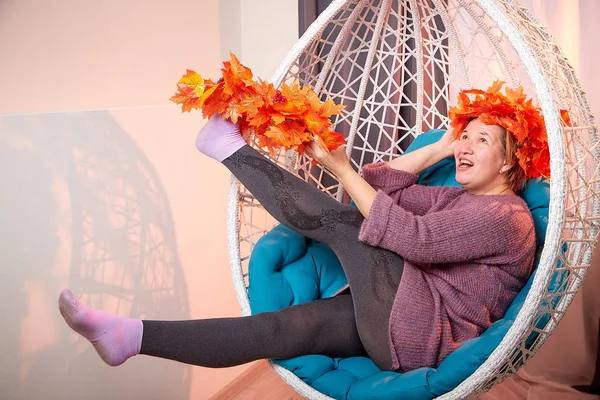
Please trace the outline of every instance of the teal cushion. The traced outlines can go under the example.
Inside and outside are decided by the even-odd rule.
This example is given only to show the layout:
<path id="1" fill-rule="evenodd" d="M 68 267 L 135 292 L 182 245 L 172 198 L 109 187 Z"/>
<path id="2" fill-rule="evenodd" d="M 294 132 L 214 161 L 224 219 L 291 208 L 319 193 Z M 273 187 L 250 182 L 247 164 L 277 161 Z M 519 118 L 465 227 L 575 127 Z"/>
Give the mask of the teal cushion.
<path id="1" fill-rule="evenodd" d="M 282 225 L 278 225 L 258 241 L 252 253 L 249 266 L 249 282 L 248 293 L 253 314 L 267 311 L 271 311 L 317 299 L 330 297 L 346 283 L 346 278 L 335 254 L 324 244 L 309 239 L 289 229 Z"/>
<path id="2" fill-rule="evenodd" d="M 476 370 L 498 345 L 514 321 L 523 304 L 533 280 L 533 273 L 527 284 L 514 300 L 503 318 L 497 321 L 480 336 L 465 343 L 448 357 L 436 368 L 422 368 L 406 373 L 380 371 L 370 359 L 362 357 L 335 359 L 321 355 L 309 355 L 275 362 L 291 371 L 318 391 L 337 399 L 430 399 L 450 391 Z M 335 294 L 346 282 L 341 266 L 332 251 L 322 244 L 311 240 L 279 225 L 258 241 L 251 256 L 249 268 L 249 294 L 252 313 L 270 311 Z M 538 245 L 543 244 L 548 220 L 549 184 L 543 180 L 531 180 L 520 195 L 527 203 L 534 217 Z M 454 179 L 454 162 L 451 157 L 422 172 L 417 183 L 427 185 L 459 186 Z M 445 131 L 433 130 L 420 135 L 406 150 L 411 151 L 438 140 Z M 565 274 L 554 274 L 551 290 L 558 288 L 565 282 Z M 542 327 L 549 318 L 544 316 L 537 321 L 538 327 Z M 536 335 L 532 334 L 527 342 L 532 343 Z"/>

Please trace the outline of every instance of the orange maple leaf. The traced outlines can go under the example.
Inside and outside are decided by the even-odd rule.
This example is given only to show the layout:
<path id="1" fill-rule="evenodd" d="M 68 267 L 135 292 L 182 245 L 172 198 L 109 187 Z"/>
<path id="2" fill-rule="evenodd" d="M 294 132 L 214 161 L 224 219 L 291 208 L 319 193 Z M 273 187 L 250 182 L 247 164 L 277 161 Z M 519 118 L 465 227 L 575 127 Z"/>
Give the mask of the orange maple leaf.
<path id="1" fill-rule="evenodd" d="M 522 86 L 517 87 L 519 88 L 513 89 L 509 87 L 506 87 L 505 90 L 507 98 L 512 99 L 514 103 L 515 102 L 518 103 L 522 103 L 526 101 L 526 95 L 523 90 Z"/>
<path id="2" fill-rule="evenodd" d="M 271 121 L 271 115 L 266 108 L 262 107 L 258 111 L 255 115 L 247 117 L 249 124 L 250 125 L 256 127 L 264 126 L 270 123 Z"/>
<path id="3" fill-rule="evenodd" d="M 271 83 L 262 80 L 254 81 L 251 70 L 241 64 L 237 57 L 232 54 L 230 61 L 225 62 L 222 71 L 222 78 L 217 82 L 202 79 L 200 75 L 190 70 L 177 84 L 178 92 L 170 100 L 182 105 L 182 111 L 201 108 L 204 117 L 208 118 L 217 113 L 235 123 L 239 122 L 242 135 L 246 138 L 256 137 L 260 147 L 267 147 L 272 154 L 278 146 L 303 152 L 305 146 L 317 136 L 329 150 L 334 149 L 345 142 L 342 135 L 332 130 L 329 118 L 340 113 L 344 106 L 337 106 L 331 99 L 321 103 L 318 95 L 308 86 L 302 87 L 298 81 L 288 84 L 283 84 L 278 91 Z"/>
<path id="4" fill-rule="evenodd" d="M 572 125 L 569 112 L 567 110 L 561 109 L 560 112 L 561 119 L 562 119 L 566 126 L 572 126 Z"/>
<path id="5" fill-rule="evenodd" d="M 253 86 L 256 91 L 257 95 L 261 97 L 265 102 L 265 107 L 269 107 L 273 105 L 274 101 L 274 97 L 276 96 L 277 92 L 272 83 L 259 79 L 259 81 Z"/>
<path id="6" fill-rule="evenodd" d="M 275 125 L 280 124 L 287 120 L 288 119 L 285 115 L 274 112 L 272 113 L 271 114 L 271 119 Z"/>
<path id="7" fill-rule="evenodd" d="M 240 63 L 239 59 L 232 53 L 230 53 L 231 59 L 230 61 L 224 62 L 224 67 L 222 71 L 224 83 L 224 93 L 232 95 L 241 90 L 243 90 L 247 87 L 253 87 L 254 84 L 252 71 Z"/>
<path id="8" fill-rule="evenodd" d="M 342 133 L 336 132 L 329 129 L 322 132 L 319 136 L 323 141 L 329 151 L 335 150 L 342 145 L 344 145 L 346 142 Z"/>
<path id="9" fill-rule="evenodd" d="M 305 99 L 305 103 L 308 108 L 318 111 L 321 107 L 321 102 L 319 97 L 309 86 L 305 86 L 307 87 L 302 88 L 302 95 L 303 95 Z"/>
<path id="10" fill-rule="evenodd" d="M 301 91 L 299 81 L 296 81 L 290 85 L 283 83 L 280 90 L 284 99 L 283 101 L 274 103 L 273 108 L 278 112 L 285 115 L 296 115 L 304 113 L 307 109 L 305 97 Z"/>
<path id="11" fill-rule="evenodd" d="M 472 118 L 478 118 L 486 124 L 496 124 L 502 126 L 515 138 L 518 148 L 516 155 L 527 178 L 543 176 L 549 178 L 549 166 L 545 164 L 549 159 L 547 143 L 547 134 L 544 119 L 539 109 L 534 107 L 531 99 L 527 100 L 521 87 L 515 89 L 505 88 L 505 94 L 500 93 L 505 82 L 496 80 L 486 91 L 475 89 L 460 91 L 458 105 L 449 109 L 450 124 L 454 131 L 455 138 L 458 137 Z M 467 95 L 473 95 L 472 99 Z"/>
<path id="12" fill-rule="evenodd" d="M 300 145 L 311 140 L 310 136 L 303 124 L 295 121 L 287 121 L 276 126 L 271 126 L 263 135 L 269 138 L 278 145 L 294 149 Z"/>
<path id="13" fill-rule="evenodd" d="M 234 107 L 229 107 L 220 115 L 225 119 L 230 119 L 232 123 L 236 124 L 243 115 L 244 114 L 241 114 L 237 108 L 238 107 L 232 106 Z"/>
<path id="14" fill-rule="evenodd" d="M 180 87 L 178 85 L 178 93 L 177 93 L 169 99 L 171 101 L 182 106 L 182 112 L 189 112 L 193 109 L 198 109 L 198 102 L 199 98 L 195 97 L 193 88 L 189 87 L 184 87 L 186 86 Z"/>
<path id="15" fill-rule="evenodd" d="M 236 106 L 237 110 L 240 114 L 245 114 L 250 119 L 259 113 L 260 109 L 265 103 L 263 99 L 259 96 L 247 96 L 238 102 Z"/>
<path id="16" fill-rule="evenodd" d="M 230 96 L 224 94 L 222 88 L 218 87 L 213 93 L 204 103 L 202 109 L 204 119 L 205 118 L 210 118 L 213 114 L 222 112 L 226 109 Z"/>
<path id="17" fill-rule="evenodd" d="M 319 109 L 315 110 L 311 108 L 304 114 L 303 118 L 305 122 L 307 128 L 310 133 L 314 135 L 318 135 L 329 127 L 331 123 L 328 118 L 322 116 L 318 113 Z"/>
<path id="18" fill-rule="evenodd" d="M 258 141 L 258 146 L 262 148 L 267 148 L 271 154 L 275 154 L 276 148 L 280 146 L 280 145 L 275 143 L 268 137 L 264 135 L 257 135 Z"/>

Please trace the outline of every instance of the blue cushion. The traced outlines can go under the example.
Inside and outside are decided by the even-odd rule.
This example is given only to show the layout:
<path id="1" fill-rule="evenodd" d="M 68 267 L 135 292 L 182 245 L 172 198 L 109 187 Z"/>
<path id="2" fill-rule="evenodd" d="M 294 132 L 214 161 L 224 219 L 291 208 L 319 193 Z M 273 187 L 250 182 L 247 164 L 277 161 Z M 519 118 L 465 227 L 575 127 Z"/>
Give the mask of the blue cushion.
<path id="1" fill-rule="evenodd" d="M 248 290 L 252 312 L 254 314 L 267 311 L 271 311 L 317 299 L 331 297 L 341 287 L 346 284 L 346 278 L 335 254 L 324 244 L 309 239 L 289 229 L 282 225 L 278 225 L 258 241 L 252 253 L 249 266 L 249 285 Z"/>
<path id="2" fill-rule="evenodd" d="M 422 368 L 406 373 L 380 371 L 370 359 L 362 357 L 335 359 L 321 355 L 309 355 L 276 362 L 294 373 L 308 384 L 328 396 L 339 399 L 430 399 L 450 391 L 476 370 L 488 357 L 500 342 L 514 321 L 523 304 L 533 280 L 533 274 L 525 287 L 512 302 L 503 319 L 497 321 L 480 336 L 465 343 L 448 357 L 436 368 Z M 331 296 L 345 284 L 346 280 L 338 260 L 329 248 L 279 225 L 258 241 L 251 256 L 249 268 L 249 297 L 253 314 L 275 310 L 291 305 Z M 548 220 L 549 184 L 543 180 L 531 180 L 520 195 L 527 203 L 534 217 L 538 245 L 543 244 Z M 454 162 L 451 157 L 422 172 L 417 184 L 459 186 L 454 179 Z M 442 136 L 444 130 L 433 130 L 420 135 L 406 150 L 411 151 L 436 141 Z M 560 287 L 565 279 L 564 274 L 555 274 L 551 289 Z M 537 326 L 542 327 L 547 319 L 541 318 Z M 532 334 L 529 339 L 530 344 L 536 335 Z"/>

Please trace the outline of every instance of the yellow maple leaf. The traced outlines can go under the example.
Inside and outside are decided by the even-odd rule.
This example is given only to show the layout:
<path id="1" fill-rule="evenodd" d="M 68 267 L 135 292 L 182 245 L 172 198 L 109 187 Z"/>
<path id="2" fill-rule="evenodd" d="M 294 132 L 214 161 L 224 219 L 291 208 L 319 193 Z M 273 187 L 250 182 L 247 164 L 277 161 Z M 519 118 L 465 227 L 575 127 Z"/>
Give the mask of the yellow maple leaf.
<path id="1" fill-rule="evenodd" d="M 325 117 L 329 118 L 333 115 L 339 115 L 344 108 L 345 110 L 346 105 L 337 105 L 332 99 L 328 99 L 320 105 L 320 114 Z"/>
<path id="2" fill-rule="evenodd" d="M 217 87 L 208 80 L 205 82 L 201 75 L 191 70 L 187 70 L 185 75 L 184 75 L 177 84 L 178 92 L 170 98 L 171 101 L 182 105 L 182 112 L 188 111 L 201 108 L 206 100 L 210 97 Z"/>

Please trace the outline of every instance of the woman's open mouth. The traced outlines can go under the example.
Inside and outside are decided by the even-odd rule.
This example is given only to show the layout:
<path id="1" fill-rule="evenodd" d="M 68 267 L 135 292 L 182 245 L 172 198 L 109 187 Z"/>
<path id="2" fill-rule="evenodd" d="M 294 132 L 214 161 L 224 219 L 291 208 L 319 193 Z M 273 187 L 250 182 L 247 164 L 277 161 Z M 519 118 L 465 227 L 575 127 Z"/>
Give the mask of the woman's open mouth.
<path id="1" fill-rule="evenodd" d="M 472 167 L 473 167 L 473 163 L 471 161 L 464 159 L 460 159 L 457 163 L 457 167 L 455 167 L 459 170 L 466 170 Z"/>

